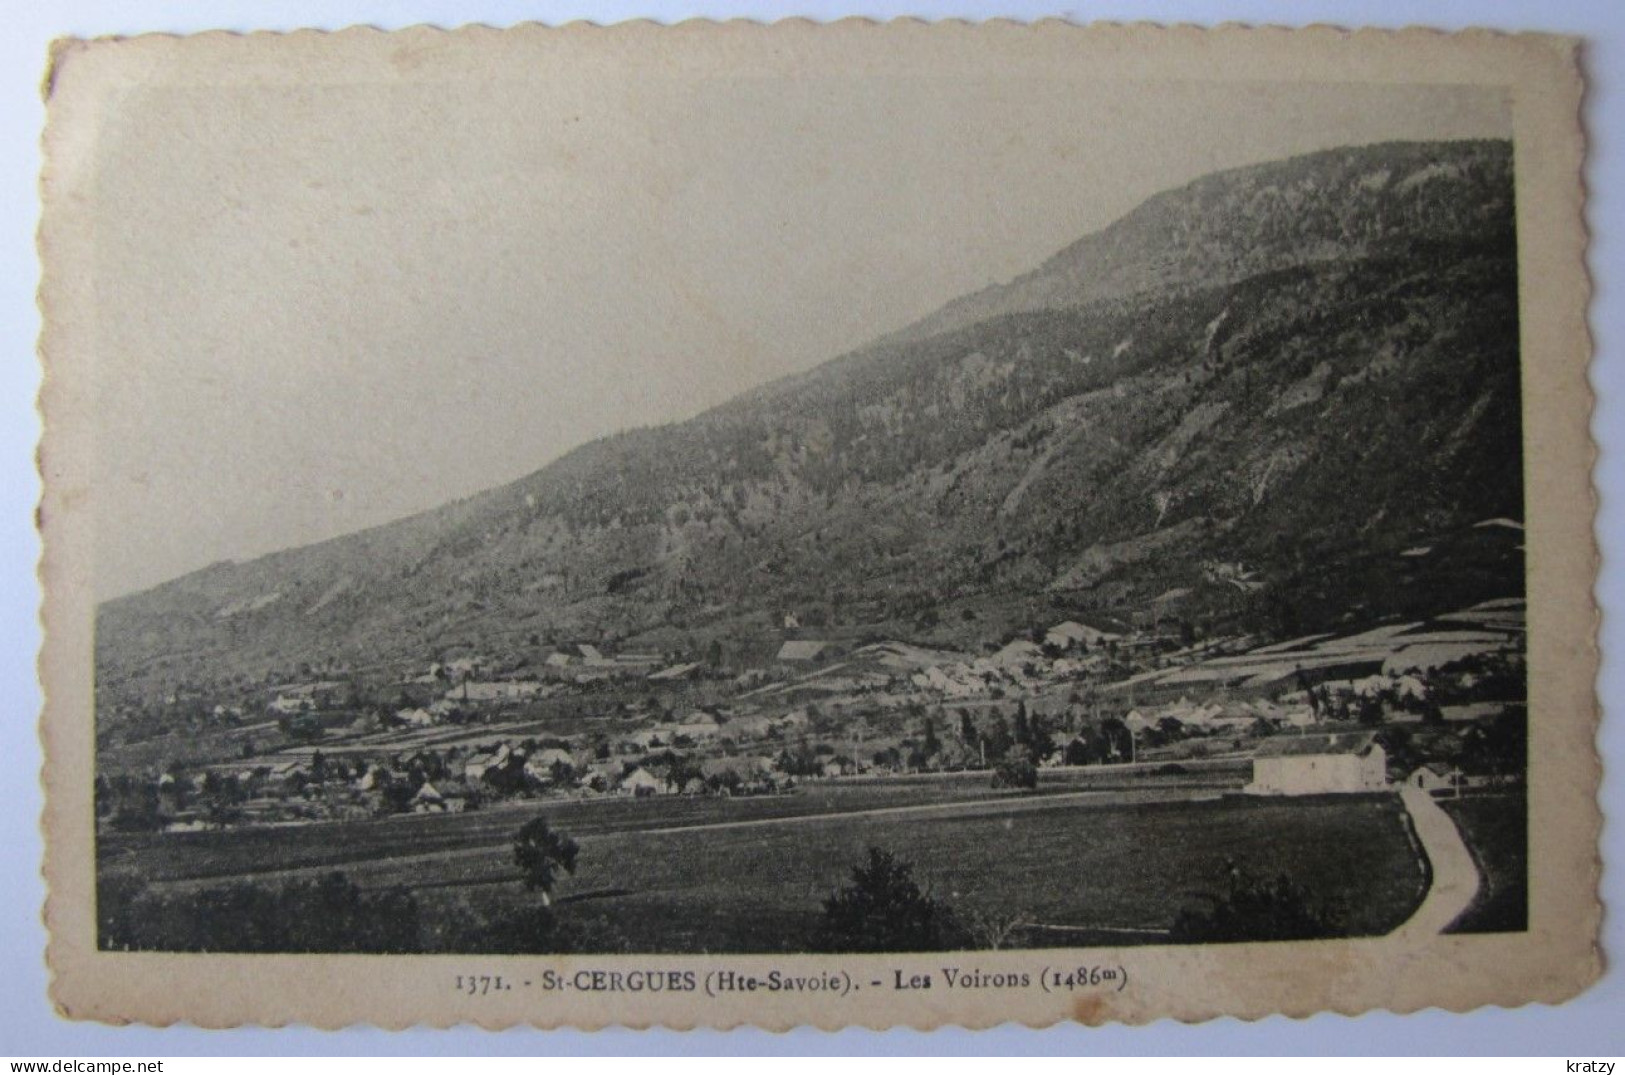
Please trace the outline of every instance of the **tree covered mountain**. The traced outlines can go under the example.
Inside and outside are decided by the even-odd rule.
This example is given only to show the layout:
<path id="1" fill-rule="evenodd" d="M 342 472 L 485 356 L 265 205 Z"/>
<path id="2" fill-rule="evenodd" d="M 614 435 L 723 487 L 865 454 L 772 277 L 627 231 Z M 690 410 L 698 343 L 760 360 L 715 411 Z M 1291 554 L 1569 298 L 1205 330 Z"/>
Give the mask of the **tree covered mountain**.
<path id="1" fill-rule="evenodd" d="M 203 571 L 100 606 L 97 623 L 98 676 L 184 675 L 204 668 L 253 675 L 331 657 L 359 664 L 581 636 L 689 653 L 716 639 L 742 652 L 777 634 L 785 613 L 830 633 L 897 633 L 960 645 L 993 638 L 1055 612 L 1122 616 L 1170 607 L 1195 630 L 1239 628 L 1276 634 L 1460 599 L 1522 593 L 1521 534 L 1473 524 L 1523 514 L 1512 147 L 1500 141 L 1350 147 L 1218 174 L 1161 195 L 1013 282 L 956 301 L 912 328 L 680 423 L 601 438 L 516 482 L 365 533 Z"/>

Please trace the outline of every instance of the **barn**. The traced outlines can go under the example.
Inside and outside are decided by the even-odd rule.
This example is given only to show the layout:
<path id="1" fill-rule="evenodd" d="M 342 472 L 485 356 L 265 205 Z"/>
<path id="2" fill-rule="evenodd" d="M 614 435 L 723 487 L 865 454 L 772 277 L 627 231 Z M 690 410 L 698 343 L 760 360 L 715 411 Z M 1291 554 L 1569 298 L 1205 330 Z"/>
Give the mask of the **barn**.
<path id="1" fill-rule="evenodd" d="M 1371 732 L 1306 735 L 1282 735 L 1262 743 L 1254 756 L 1252 782 L 1245 788 L 1252 795 L 1299 795 L 1370 792 L 1387 788 L 1386 753 Z"/>
<path id="2" fill-rule="evenodd" d="M 666 793 L 668 789 L 666 782 L 655 776 L 646 769 L 639 767 L 621 779 L 617 789 L 620 793 L 639 797 Z"/>

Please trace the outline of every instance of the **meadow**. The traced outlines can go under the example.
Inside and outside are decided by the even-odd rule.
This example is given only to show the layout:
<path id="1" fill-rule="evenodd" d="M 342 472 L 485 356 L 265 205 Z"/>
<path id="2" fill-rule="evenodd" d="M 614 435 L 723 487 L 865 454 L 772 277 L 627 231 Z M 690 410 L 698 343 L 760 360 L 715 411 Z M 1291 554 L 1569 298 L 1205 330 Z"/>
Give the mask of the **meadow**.
<path id="1" fill-rule="evenodd" d="M 612 950 L 650 952 L 759 952 L 804 950 L 828 896 L 871 845 L 886 848 L 911 863 L 920 883 L 963 918 L 1021 919 L 1014 943 L 1037 947 L 1163 941 L 1179 912 L 1221 889 L 1229 862 L 1262 876 L 1288 875 L 1322 906 L 1335 908 L 1348 935 L 1385 933 L 1408 917 L 1421 898 L 1426 876 L 1410 845 L 1404 813 L 1393 795 L 1264 800 L 1220 794 L 1221 775 L 1175 779 L 1114 774 L 1116 787 L 1055 779 L 1038 795 L 995 793 L 973 780 L 875 781 L 814 785 L 795 795 L 734 800 L 661 798 L 523 805 L 465 815 L 108 841 L 103 865 L 173 891 L 245 877 L 270 883 L 337 868 L 364 890 L 409 889 L 422 909 L 426 948 L 439 947 L 460 922 L 485 921 L 534 903 L 511 860 L 510 840 L 521 824 L 538 814 L 581 843 L 579 868 L 559 885 L 555 914 L 586 927 Z"/>
<path id="2" fill-rule="evenodd" d="M 772 819 L 889 808 L 1010 798 L 1013 793 L 990 790 L 986 772 L 805 782 L 792 794 L 729 798 L 659 796 L 647 799 L 608 797 L 580 800 L 541 799 L 505 802 L 461 814 L 404 814 L 374 820 L 263 827 L 242 827 L 194 833 L 100 834 L 97 853 L 103 868 L 130 869 L 149 881 L 231 878 L 315 868 L 346 868 L 352 864 L 507 845 L 520 823 L 539 814 L 557 826 L 579 836 L 605 832 Z M 1122 791 L 1156 788 L 1221 790 L 1239 788 L 1247 779 L 1244 766 L 1214 764 L 1174 776 L 1123 767 L 1045 771 L 1038 796 L 1087 790 Z"/>
<path id="3" fill-rule="evenodd" d="M 1441 799 L 1440 804 L 1457 824 L 1480 869 L 1481 883 L 1477 896 L 1460 919 L 1451 926 L 1449 932 L 1468 933 L 1520 931 L 1528 928 L 1528 833 L 1525 796 L 1521 790 L 1515 789 L 1459 799 Z"/>
<path id="4" fill-rule="evenodd" d="M 590 918 L 631 951 L 732 952 L 801 950 L 818 922 L 822 903 L 871 845 L 890 849 L 912 863 L 917 880 L 962 916 L 1018 917 L 1030 924 L 1020 942 L 1045 947 L 1161 941 L 1181 909 L 1218 890 L 1228 862 L 1240 862 L 1259 875 L 1287 874 L 1341 912 L 1349 935 L 1383 934 L 1407 918 L 1422 897 L 1423 873 L 1408 845 L 1402 813 L 1390 799 L 1290 801 L 1228 799 L 1044 804 L 1029 810 L 959 815 L 820 819 L 810 823 L 678 833 L 622 833 L 584 839 L 580 870 L 564 887 L 560 913 Z M 425 907 L 455 914 L 461 904 L 483 915 L 525 895 L 506 860 L 470 862 L 456 884 L 418 890 Z"/>

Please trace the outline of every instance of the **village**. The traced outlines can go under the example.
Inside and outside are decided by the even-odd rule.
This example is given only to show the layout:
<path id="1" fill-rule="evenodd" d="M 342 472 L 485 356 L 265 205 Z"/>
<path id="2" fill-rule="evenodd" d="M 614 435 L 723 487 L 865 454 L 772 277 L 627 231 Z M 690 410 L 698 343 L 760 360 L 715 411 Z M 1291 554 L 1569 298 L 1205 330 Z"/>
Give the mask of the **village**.
<path id="1" fill-rule="evenodd" d="M 975 655 L 890 639 L 851 644 L 814 637 L 789 614 L 772 658 L 741 667 L 709 655 L 612 651 L 597 643 L 561 643 L 539 659 L 474 653 L 365 677 L 331 665 L 303 681 L 268 685 L 191 685 L 163 700 L 186 728 L 145 741 L 105 743 L 96 789 L 98 825 L 112 832 L 178 832 L 460 812 L 536 800 L 786 795 L 812 782 L 983 772 L 994 787 L 1030 791 L 1046 772 L 1108 766 L 1173 775 L 1204 766 L 1227 766 L 1248 795 L 1308 795 L 1371 792 L 1409 784 L 1440 794 L 1521 781 L 1524 767 L 1524 607 L 1508 598 L 1413 622 L 1263 644 L 1245 636 L 1194 640 L 1187 631 L 1068 619 L 1034 629 Z"/>

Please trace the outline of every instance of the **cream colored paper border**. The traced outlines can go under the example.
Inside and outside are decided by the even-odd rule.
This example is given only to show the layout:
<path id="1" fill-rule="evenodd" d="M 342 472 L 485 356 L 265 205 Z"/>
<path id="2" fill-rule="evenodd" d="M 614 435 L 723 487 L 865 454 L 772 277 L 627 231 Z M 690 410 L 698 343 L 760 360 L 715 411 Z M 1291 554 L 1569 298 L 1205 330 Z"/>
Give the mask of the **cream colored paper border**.
<path id="1" fill-rule="evenodd" d="M 996 1025 L 1238 1017 L 1556 1002 L 1574 995 L 1598 977 L 1596 669 L 1589 383 L 1577 42 L 1542 35 L 1130 26 L 846 22 L 820 26 L 805 22 L 488 28 L 167 37 L 59 43 L 48 76 L 43 260 L 43 532 L 45 740 L 47 917 L 53 1001 L 66 1016 L 114 1022 L 344 1026 L 479 1025 L 731 1027 Z M 80 206 L 93 195 L 90 165 L 102 106 L 136 86 L 474 79 L 546 66 L 567 57 L 680 77 L 716 74 L 794 78 L 799 70 L 918 71 L 965 77 L 1018 69 L 1030 77 L 1087 64 L 1099 78 L 1425 82 L 1504 86 L 1513 92 L 1525 422 L 1530 650 L 1530 931 L 1518 935 L 1443 936 L 1405 946 L 1385 938 L 1301 943 L 875 957 L 454 957 L 173 955 L 99 952 L 94 946 L 91 554 L 95 503 L 91 399 L 98 342 L 95 297 L 85 283 L 96 243 Z M 454 974 L 484 973 L 531 979 L 546 969 L 846 970 L 858 981 L 949 966 L 1035 970 L 1081 963 L 1128 969 L 1131 984 L 1121 992 L 951 991 L 909 994 L 867 989 L 844 996 L 748 994 L 715 1001 L 702 993 L 519 993 L 469 998 L 452 990 Z"/>

